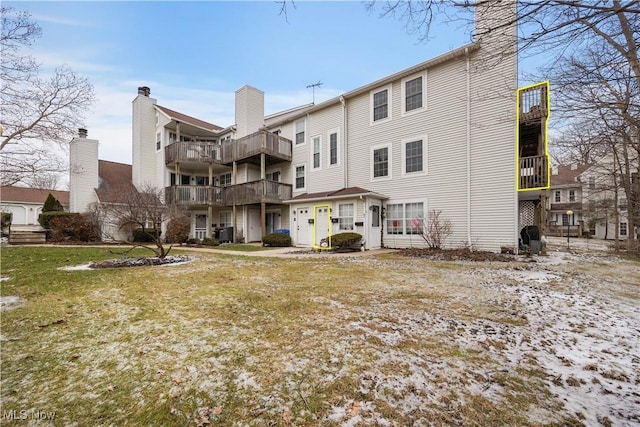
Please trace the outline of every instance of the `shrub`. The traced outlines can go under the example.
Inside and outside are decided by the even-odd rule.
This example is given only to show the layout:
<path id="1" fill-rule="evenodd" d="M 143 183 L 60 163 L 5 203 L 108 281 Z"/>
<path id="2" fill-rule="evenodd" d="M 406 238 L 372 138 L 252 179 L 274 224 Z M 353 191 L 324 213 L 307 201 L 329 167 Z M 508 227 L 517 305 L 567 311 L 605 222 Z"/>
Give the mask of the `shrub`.
<path id="1" fill-rule="evenodd" d="M 61 211 L 47 211 L 49 212 L 44 212 L 39 215 L 38 220 L 39 223 L 43 228 L 48 229 L 50 228 L 49 225 L 50 220 L 55 217 L 60 217 L 71 216 L 75 215 L 74 213 Z"/>
<path id="2" fill-rule="evenodd" d="M 51 216 L 49 220 L 49 231 L 48 235 L 49 239 L 57 242 L 70 240 L 73 241 L 80 241 L 85 242 L 99 240 L 95 232 L 95 228 L 90 216 L 85 214 L 73 213 L 67 215 L 59 215 Z"/>
<path id="3" fill-rule="evenodd" d="M 1 215 L 1 228 L 4 229 L 8 228 L 11 225 L 12 221 L 12 213 L 8 212 L 2 212 Z"/>
<path id="4" fill-rule="evenodd" d="M 59 211 L 63 211 L 63 208 L 60 202 L 50 193 L 49 193 L 47 198 L 44 203 L 42 211 L 43 213 L 50 212 Z"/>
<path id="5" fill-rule="evenodd" d="M 358 233 L 350 232 L 344 232 L 346 233 L 341 233 L 331 236 L 332 247 L 339 248 L 346 248 L 358 245 L 359 246 L 362 239 L 362 235 Z"/>
<path id="6" fill-rule="evenodd" d="M 289 235 L 281 233 L 272 233 L 266 235 L 262 237 L 263 246 L 282 247 L 287 247 L 291 246 L 291 238 Z"/>
<path id="7" fill-rule="evenodd" d="M 170 220 L 167 226 L 166 239 L 168 243 L 186 243 L 189 238 L 190 229 L 191 225 L 191 218 L 186 215 L 181 215 L 175 217 Z"/>
<path id="8" fill-rule="evenodd" d="M 138 228 L 133 230 L 133 241 L 140 243 L 147 243 L 156 241 L 160 234 L 159 234 L 158 230 L 149 228 Z"/>
<path id="9" fill-rule="evenodd" d="M 188 244 L 193 245 L 197 245 L 201 243 L 201 240 L 196 238 L 188 238 L 186 242 Z"/>
<path id="10" fill-rule="evenodd" d="M 202 245 L 209 246 L 219 246 L 220 244 L 220 243 L 217 239 L 211 238 L 204 238 L 201 243 Z"/>

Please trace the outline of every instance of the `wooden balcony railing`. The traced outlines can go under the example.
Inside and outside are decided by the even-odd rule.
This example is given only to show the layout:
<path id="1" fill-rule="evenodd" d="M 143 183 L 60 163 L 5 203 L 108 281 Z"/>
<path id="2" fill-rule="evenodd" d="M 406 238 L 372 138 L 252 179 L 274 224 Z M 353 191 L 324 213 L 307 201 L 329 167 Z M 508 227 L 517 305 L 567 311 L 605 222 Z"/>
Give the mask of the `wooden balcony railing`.
<path id="1" fill-rule="evenodd" d="M 279 203 L 292 197 L 292 185 L 273 181 L 261 180 L 224 187 L 223 191 L 223 200 L 229 205 L 243 205 L 263 202 L 270 203 Z"/>
<path id="2" fill-rule="evenodd" d="M 170 164 L 179 161 L 183 162 L 186 161 L 206 163 L 214 161 L 220 162 L 221 156 L 221 147 L 220 145 L 208 142 L 176 142 L 165 147 L 165 164 Z"/>
<path id="3" fill-rule="evenodd" d="M 284 161 L 290 161 L 292 154 L 292 141 L 264 130 L 257 132 L 236 140 L 225 141 L 222 146 L 222 163 L 227 164 L 249 158 L 263 153 L 274 158 Z"/>
<path id="4" fill-rule="evenodd" d="M 224 206 L 224 202 L 222 198 L 222 187 L 201 186 L 181 185 L 165 187 L 165 199 L 167 203 L 185 206 L 209 205 L 220 206 Z"/>
<path id="5" fill-rule="evenodd" d="M 205 205 L 220 206 L 244 205 L 264 202 L 269 203 L 281 203 L 285 200 L 291 199 L 292 195 L 292 185 L 274 181 L 262 180 L 223 187 L 198 186 L 186 185 L 178 185 L 165 188 L 165 199 L 167 203 L 185 206 L 201 206 Z"/>
<path id="6" fill-rule="evenodd" d="M 524 89 L 519 89 L 519 113 L 520 121 L 530 121 L 548 116 L 548 87 L 547 83 L 543 83 Z"/>
<path id="7" fill-rule="evenodd" d="M 549 186 L 548 177 L 548 170 L 549 166 L 547 156 L 542 154 L 541 156 L 523 157 L 520 158 L 519 173 L 519 185 L 518 189 L 522 190 L 527 189 L 545 188 Z"/>

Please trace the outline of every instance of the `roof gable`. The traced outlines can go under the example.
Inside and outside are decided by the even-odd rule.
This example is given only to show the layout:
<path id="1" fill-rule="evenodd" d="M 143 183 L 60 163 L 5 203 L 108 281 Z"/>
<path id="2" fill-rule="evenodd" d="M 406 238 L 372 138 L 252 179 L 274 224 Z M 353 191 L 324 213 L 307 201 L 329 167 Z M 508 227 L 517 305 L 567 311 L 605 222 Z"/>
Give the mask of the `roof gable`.
<path id="1" fill-rule="evenodd" d="M 154 106 L 172 119 L 183 123 L 187 123 L 210 131 L 219 131 L 223 129 L 222 127 L 216 125 L 187 115 L 165 107 L 157 105 Z"/>
<path id="2" fill-rule="evenodd" d="M 62 205 L 68 207 L 69 203 L 69 191 L 31 188 L 12 186 L 2 186 L 0 189 L 0 200 L 4 203 L 14 202 L 17 203 L 21 203 L 44 204 L 49 194 L 52 194 L 55 198 L 59 200 Z"/>

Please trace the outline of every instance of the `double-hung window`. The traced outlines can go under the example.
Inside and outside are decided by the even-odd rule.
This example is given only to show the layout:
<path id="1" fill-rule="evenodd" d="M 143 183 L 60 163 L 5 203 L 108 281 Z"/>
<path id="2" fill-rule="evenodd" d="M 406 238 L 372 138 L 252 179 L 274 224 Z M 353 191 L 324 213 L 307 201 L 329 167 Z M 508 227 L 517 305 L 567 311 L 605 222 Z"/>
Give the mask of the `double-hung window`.
<path id="1" fill-rule="evenodd" d="M 228 174 L 224 174 L 220 175 L 219 182 L 221 187 L 231 186 L 231 173 L 226 173 Z"/>
<path id="2" fill-rule="evenodd" d="M 386 86 L 386 87 L 374 90 L 370 92 L 371 124 L 383 122 L 391 118 L 391 110 L 390 110 L 392 95 L 391 85 Z"/>
<path id="3" fill-rule="evenodd" d="M 575 190 L 569 190 L 569 202 L 574 202 L 576 201 L 576 197 Z"/>
<path id="4" fill-rule="evenodd" d="M 296 145 L 304 144 L 305 142 L 305 120 L 303 119 L 296 122 L 295 123 L 295 141 Z"/>
<path id="5" fill-rule="evenodd" d="M 387 204 L 386 209 L 386 226 L 387 234 L 403 235 L 420 234 L 424 216 L 424 202 L 409 202 L 407 203 L 399 203 Z"/>
<path id="6" fill-rule="evenodd" d="M 300 165 L 295 167 L 295 189 L 304 189 L 305 187 L 305 165 Z"/>
<path id="7" fill-rule="evenodd" d="M 423 104 L 422 91 L 422 78 L 421 76 L 405 82 L 405 111 L 408 112 L 417 109 L 422 108 Z"/>
<path id="8" fill-rule="evenodd" d="M 313 151 L 312 154 L 312 168 L 315 169 L 319 169 L 321 165 L 321 138 L 320 136 L 316 136 L 312 138 Z"/>
<path id="9" fill-rule="evenodd" d="M 427 158 L 426 136 L 404 140 L 402 142 L 403 145 L 402 150 L 402 171 L 403 175 L 422 175 L 426 174 L 427 170 L 426 164 Z"/>
<path id="10" fill-rule="evenodd" d="M 219 214 L 219 226 L 222 227 L 231 227 L 232 225 L 232 212 L 230 211 L 221 211 Z"/>
<path id="11" fill-rule="evenodd" d="M 339 226 L 339 230 L 344 231 L 349 231 L 354 229 L 354 206 L 352 202 L 348 204 L 338 204 Z"/>
<path id="12" fill-rule="evenodd" d="M 338 132 L 329 132 L 329 165 L 334 166 L 338 164 Z"/>
<path id="13" fill-rule="evenodd" d="M 554 195 L 554 199 L 555 203 L 560 203 L 561 201 L 561 191 L 557 190 L 556 190 Z"/>
<path id="14" fill-rule="evenodd" d="M 627 236 L 627 222 L 622 222 L 620 223 L 619 234 L 621 236 Z"/>
<path id="15" fill-rule="evenodd" d="M 371 170 L 371 179 L 374 180 L 386 179 L 391 178 L 390 162 L 391 154 L 391 146 L 389 145 L 380 146 L 372 147 Z"/>

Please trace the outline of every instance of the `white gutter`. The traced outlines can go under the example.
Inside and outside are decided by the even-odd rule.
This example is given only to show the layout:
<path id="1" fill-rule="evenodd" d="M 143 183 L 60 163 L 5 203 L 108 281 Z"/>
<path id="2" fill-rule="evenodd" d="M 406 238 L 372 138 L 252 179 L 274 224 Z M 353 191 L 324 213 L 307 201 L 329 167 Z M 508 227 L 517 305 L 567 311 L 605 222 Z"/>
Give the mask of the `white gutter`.
<path id="1" fill-rule="evenodd" d="M 471 231 L 471 140 L 470 125 L 471 119 L 470 114 L 471 110 L 470 105 L 470 56 L 468 48 L 465 48 L 466 62 L 466 138 L 466 156 L 467 178 L 467 243 L 470 248 L 472 244 Z"/>
<path id="2" fill-rule="evenodd" d="M 343 154 L 342 158 L 343 166 L 343 188 L 348 188 L 348 172 L 347 149 L 347 142 L 348 138 L 347 125 L 347 116 L 346 101 L 344 96 L 340 96 L 339 100 L 342 106 L 342 137 L 343 145 L 342 150 Z"/>

